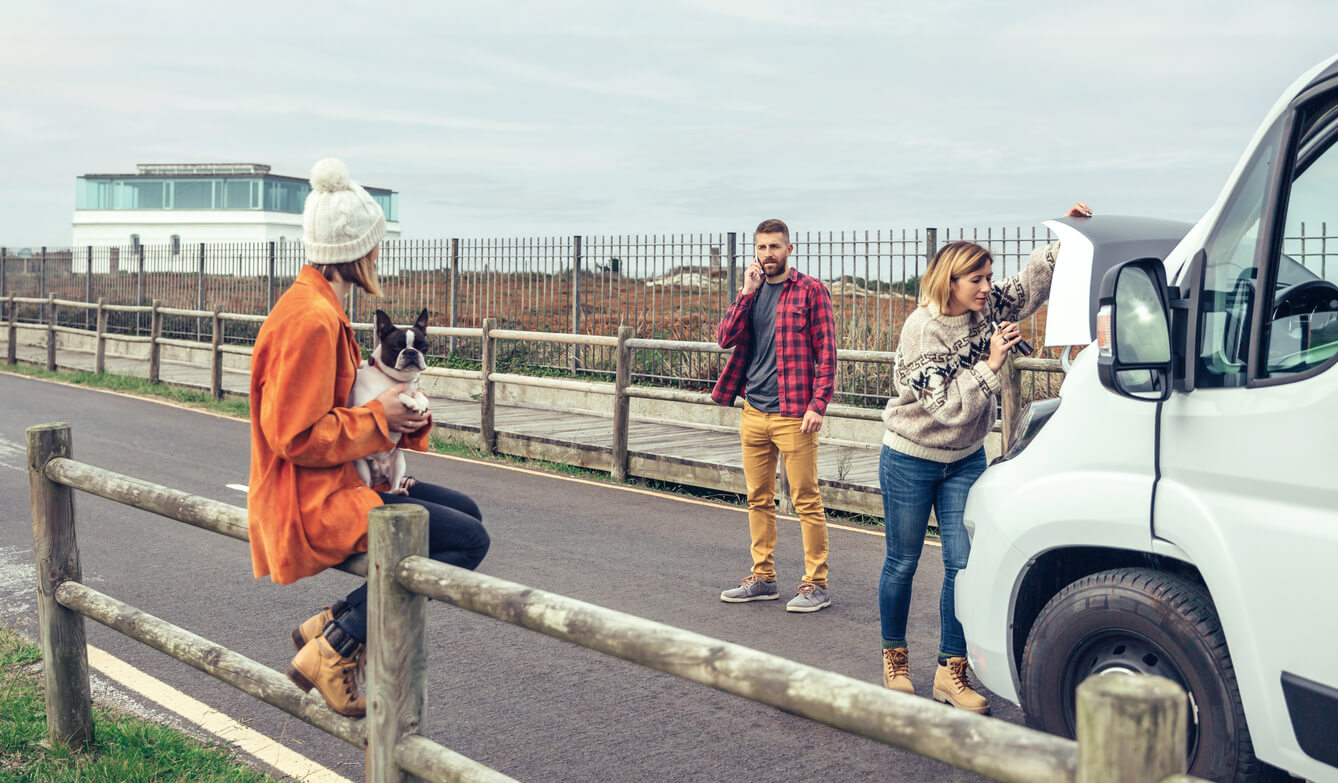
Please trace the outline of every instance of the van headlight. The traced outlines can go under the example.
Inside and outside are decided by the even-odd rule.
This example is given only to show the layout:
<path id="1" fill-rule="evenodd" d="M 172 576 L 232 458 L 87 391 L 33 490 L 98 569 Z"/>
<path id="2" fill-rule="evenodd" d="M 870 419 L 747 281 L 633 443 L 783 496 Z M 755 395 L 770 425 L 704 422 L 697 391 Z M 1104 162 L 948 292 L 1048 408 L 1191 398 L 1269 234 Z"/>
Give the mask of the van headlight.
<path id="1" fill-rule="evenodd" d="M 1023 451 L 1058 408 L 1060 403 L 1059 397 L 1031 402 L 1023 410 L 1015 427 L 1008 451 L 996 461 L 1005 461 L 1013 458 Z"/>

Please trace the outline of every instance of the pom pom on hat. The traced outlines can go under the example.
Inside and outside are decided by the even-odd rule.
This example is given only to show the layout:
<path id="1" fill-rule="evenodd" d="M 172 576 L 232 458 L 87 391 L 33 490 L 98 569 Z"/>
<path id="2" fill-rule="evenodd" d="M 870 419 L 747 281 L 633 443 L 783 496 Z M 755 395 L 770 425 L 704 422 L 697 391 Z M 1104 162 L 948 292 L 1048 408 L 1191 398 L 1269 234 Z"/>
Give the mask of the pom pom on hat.
<path id="1" fill-rule="evenodd" d="M 323 264 L 354 261 L 368 254 L 385 236 L 385 221 L 382 209 L 365 190 L 352 180 L 344 163 L 336 159 L 327 158 L 316 163 L 312 168 L 310 183 L 313 189 L 306 199 L 303 214 L 303 240 L 309 262 Z"/>
<path id="2" fill-rule="evenodd" d="M 333 192 L 347 189 L 352 185 L 348 170 L 344 163 L 337 159 L 327 158 L 319 161 L 313 166 L 310 176 L 310 184 L 314 190 L 322 192 Z"/>

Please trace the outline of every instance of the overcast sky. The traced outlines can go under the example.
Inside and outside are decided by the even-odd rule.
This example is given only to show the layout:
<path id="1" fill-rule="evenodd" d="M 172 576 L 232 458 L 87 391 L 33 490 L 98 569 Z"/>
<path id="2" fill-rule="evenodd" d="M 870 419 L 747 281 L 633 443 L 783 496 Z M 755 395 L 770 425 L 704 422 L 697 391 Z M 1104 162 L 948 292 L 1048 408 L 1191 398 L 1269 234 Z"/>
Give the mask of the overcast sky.
<path id="1" fill-rule="evenodd" d="M 1267 109 L 1297 75 L 1338 50 L 1338 3 L 1333 0 L 1207 0 L 1101 3 L 704 0 L 521 2 L 84 2 L 35 3 L 6 0 L 0 25 L 0 245 L 68 245 L 77 175 L 132 172 L 137 163 L 250 162 L 270 164 L 276 173 L 305 177 L 315 159 L 340 156 L 361 183 L 398 190 L 405 238 L 515 236 L 748 230 L 764 217 L 782 217 L 798 230 L 1031 225 L 1082 198 L 1104 213 L 1153 214 L 1192 221 L 1209 206 Z"/>

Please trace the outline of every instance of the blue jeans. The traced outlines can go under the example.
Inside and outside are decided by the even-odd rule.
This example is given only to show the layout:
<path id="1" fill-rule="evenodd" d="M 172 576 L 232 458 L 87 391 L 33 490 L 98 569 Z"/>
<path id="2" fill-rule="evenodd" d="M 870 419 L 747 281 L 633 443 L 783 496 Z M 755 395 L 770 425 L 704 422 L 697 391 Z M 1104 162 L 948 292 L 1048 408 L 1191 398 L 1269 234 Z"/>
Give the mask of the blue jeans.
<path id="1" fill-rule="evenodd" d="M 963 522 L 963 513 L 969 490 L 987 466 L 984 448 L 953 463 L 943 463 L 907 455 L 885 446 L 881 450 L 879 474 L 884 507 L 886 556 L 879 583 L 879 603 L 882 637 L 885 642 L 905 640 L 913 579 L 923 547 L 931 508 L 936 516 L 943 551 L 944 579 L 940 596 L 940 653 L 949 657 L 966 656 L 966 647 L 963 629 L 955 614 L 954 585 L 957 572 L 966 566 L 970 550 L 970 541 Z"/>
<path id="2" fill-rule="evenodd" d="M 408 490 L 408 496 L 379 493 L 385 504 L 408 503 L 424 506 L 429 512 L 429 551 L 431 559 L 472 570 L 481 563 L 490 546 L 490 539 L 481 521 L 482 515 L 475 502 L 466 495 L 451 489 L 419 481 Z M 342 630 L 361 643 L 366 641 L 366 612 L 367 586 L 365 582 L 344 598 L 349 610 L 336 621 Z"/>

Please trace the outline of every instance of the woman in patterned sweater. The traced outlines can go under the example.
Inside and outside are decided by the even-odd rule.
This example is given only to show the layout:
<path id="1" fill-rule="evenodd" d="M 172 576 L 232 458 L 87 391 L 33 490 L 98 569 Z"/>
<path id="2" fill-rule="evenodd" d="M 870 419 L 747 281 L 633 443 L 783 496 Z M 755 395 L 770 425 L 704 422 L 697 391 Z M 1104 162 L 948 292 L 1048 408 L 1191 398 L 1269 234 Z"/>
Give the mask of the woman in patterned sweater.
<path id="1" fill-rule="evenodd" d="M 970 686 L 963 629 L 954 612 L 954 576 L 966 565 L 971 545 L 962 521 L 968 491 L 987 466 L 983 441 L 994 423 L 999 380 L 997 375 L 1009 350 L 1021 340 L 1018 322 L 1034 313 L 1047 298 L 1059 243 L 1035 250 L 1023 271 L 995 286 L 992 282 L 992 257 L 987 249 L 970 242 L 951 242 L 933 257 L 922 281 L 920 306 L 905 320 L 899 342 L 893 394 L 881 416 L 886 426 L 880 460 L 887 551 L 879 586 L 884 685 L 911 695 L 906 629 L 913 580 L 932 508 L 937 519 L 944 560 L 944 578 L 940 598 L 941 630 L 933 698 L 977 714 L 989 712 L 989 702 Z M 1082 201 L 1068 211 L 1068 217 L 1088 217 L 1093 213 Z"/>

